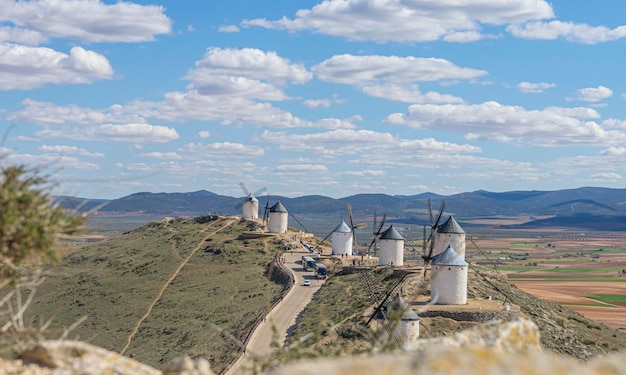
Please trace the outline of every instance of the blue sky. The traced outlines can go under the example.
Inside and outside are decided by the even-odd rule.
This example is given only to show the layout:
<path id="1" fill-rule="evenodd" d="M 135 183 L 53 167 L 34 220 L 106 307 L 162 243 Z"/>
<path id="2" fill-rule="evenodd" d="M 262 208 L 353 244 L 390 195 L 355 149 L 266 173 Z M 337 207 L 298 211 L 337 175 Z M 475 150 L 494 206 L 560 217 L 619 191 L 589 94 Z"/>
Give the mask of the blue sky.
<path id="1" fill-rule="evenodd" d="M 548 2 L 537 0 L 272 0 L 115 2 L 91 0 L 0 1 L 0 123 L 5 138 L 0 147 L 2 164 L 25 164 L 48 170 L 59 184 L 57 193 L 92 198 L 117 198 L 136 192 L 189 192 L 203 189 L 230 196 L 241 196 L 240 181 L 253 190 L 266 186 L 271 195 L 298 196 L 316 194 L 338 198 L 360 193 L 413 194 L 432 192 L 446 195 L 468 191 L 552 190 L 590 186 L 622 188 L 626 179 L 626 89 L 624 52 L 626 48 L 626 1 L 561 0 Z"/>

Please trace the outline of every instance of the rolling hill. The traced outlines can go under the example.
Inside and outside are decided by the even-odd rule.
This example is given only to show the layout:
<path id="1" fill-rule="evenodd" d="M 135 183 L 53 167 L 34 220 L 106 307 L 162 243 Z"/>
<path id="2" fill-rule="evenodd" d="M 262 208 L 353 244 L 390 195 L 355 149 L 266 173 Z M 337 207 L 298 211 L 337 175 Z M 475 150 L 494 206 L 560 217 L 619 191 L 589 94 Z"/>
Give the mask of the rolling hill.
<path id="1" fill-rule="evenodd" d="M 322 237 L 342 219 L 347 220 L 346 204 L 351 203 L 355 217 L 359 221 L 372 219 L 374 212 L 385 213 L 391 222 L 402 224 L 423 225 L 428 222 L 428 200 L 432 201 L 433 210 L 438 209 L 442 200 L 446 202 L 446 213 L 455 215 L 458 221 L 462 222 L 477 218 L 493 218 L 526 216 L 530 218 L 521 229 L 544 228 L 547 224 L 580 230 L 625 231 L 626 227 L 623 222 L 626 215 L 626 189 L 614 189 L 594 187 L 551 191 L 522 191 L 500 192 L 476 191 L 444 196 L 428 193 L 409 196 L 393 196 L 382 194 L 359 194 L 338 199 L 317 195 L 290 198 L 281 196 L 259 197 L 260 217 L 269 198 L 270 205 L 280 201 L 289 211 L 295 221 L 312 226 L 303 228 Z M 223 196 L 203 190 L 189 193 L 155 193 L 143 192 L 112 200 L 92 200 L 73 197 L 59 197 L 57 201 L 69 208 L 76 208 L 83 212 L 99 207 L 94 216 L 128 215 L 145 216 L 147 222 L 161 216 L 188 217 L 209 214 L 239 215 L 242 198 Z M 543 221 L 547 215 L 551 217 L 548 222 Z"/>

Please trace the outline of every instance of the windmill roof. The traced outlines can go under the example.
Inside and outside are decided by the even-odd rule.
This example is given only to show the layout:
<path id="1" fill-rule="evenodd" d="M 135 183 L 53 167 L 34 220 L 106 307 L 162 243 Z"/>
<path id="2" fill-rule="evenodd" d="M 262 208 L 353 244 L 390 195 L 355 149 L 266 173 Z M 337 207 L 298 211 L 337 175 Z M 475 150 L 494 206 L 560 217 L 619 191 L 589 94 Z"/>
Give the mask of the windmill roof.
<path id="1" fill-rule="evenodd" d="M 349 226 L 342 220 L 342 221 L 333 231 L 333 233 L 337 232 L 338 233 L 351 233 L 351 230 Z"/>
<path id="2" fill-rule="evenodd" d="M 455 266 L 468 266 L 468 263 L 449 245 L 443 252 L 434 256 L 432 260 L 432 265 Z"/>
<path id="3" fill-rule="evenodd" d="M 270 208 L 270 212 L 274 212 L 285 213 L 289 212 L 287 210 L 279 201 Z"/>
<path id="4" fill-rule="evenodd" d="M 399 311 L 403 311 L 403 316 L 402 314 L 401 320 L 407 321 L 412 320 L 419 320 L 418 314 L 413 310 L 409 304 L 404 301 L 399 294 L 395 299 L 387 303 L 385 307 L 388 317 L 392 312 Z M 379 311 L 376 315 L 376 319 L 383 319 L 386 317 Z"/>
<path id="5" fill-rule="evenodd" d="M 246 198 L 247 201 L 256 202 L 258 202 L 258 199 L 257 198 L 253 196 L 250 196 Z"/>
<path id="6" fill-rule="evenodd" d="M 392 225 L 386 230 L 381 234 L 379 238 L 385 240 L 405 240 L 404 238 Z"/>
<path id="7" fill-rule="evenodd" d="M 440 233 L 454 233 L 461 234 L 465 233 L 465 232 L 457 222 L 452 215 L 446 221 L 438 227 L 437 232 Z"/>

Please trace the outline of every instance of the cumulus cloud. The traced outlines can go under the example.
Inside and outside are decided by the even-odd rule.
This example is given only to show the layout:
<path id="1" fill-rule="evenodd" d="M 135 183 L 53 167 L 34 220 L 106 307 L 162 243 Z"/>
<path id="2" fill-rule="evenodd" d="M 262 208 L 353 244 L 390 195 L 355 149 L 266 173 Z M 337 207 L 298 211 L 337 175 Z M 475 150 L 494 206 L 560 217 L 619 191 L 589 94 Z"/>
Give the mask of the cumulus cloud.
<path id="1" fill-rule="evenodd" d="M 626 26 L 620 26 L 612 29 L 602 26 L 592 26 L 585 24 L 578 24 L 571 22 L 566 22 L 554 20 L 547 22 L 530 22 L 523 24 L 517 24 L 509 25 L 507 29 L 511 34 L 519 38 L 530 39 L 553 40 L 559 38 L 563 38 L 568 41 L 586 44 L 595 44 L 605 42 L 614 41 L 626 37 Z"/>
<path id="2" fill-rule="evenodd" d="M 90 83 L 96 80 L 113 78 L 113 70 L 108 60 L 101 54 L 78 47 L 73 47 L 68 55 L 48 48 L 9 44 L 0 44 L 0 90 L 29 89 L 49 84 L 81 84 Z"/>
<path id="3" fill-rule="evenodd" d="M 255 48 L 233 49 L 209 48 L 202 60 L 196 62 L 195 67 L 189 71 L 185 78 L 190 81 L 189 90 L 194 90 L 203 95 L 216 96 L 233 96 L 267 100 L 285 100 L 289 98 L 278 87 L 283 86 L 288 82 L 299 84 L 305 83 L 313 77 L 302 64 L 295 64 L 286 59 L 279 56 L 274 52 L 266 52 Z"/>
<path id="4" fill-rule="evenodd" d="M 43 139 L 67 139 L 87 141 L 126 142 L 149 143 L 159 143 L 168 142 L 179 138 L 179 135 L 175 129 L 169 127 L 140 123 L 142 124 L 106 124 L 94 126 L 66 127 L 47 127 L 34 133 L 36 136 Z"/>
<path id="5" fill-rule="evenodd" d="M 315 5 L 312 9 L 300 9 L 292 20 L 286 17 L 278 20 L 256 19 L 242 21 L 242 26 L 248 27 L 255 26 L 273 29 L 283 29 L 291 31 L 308 30 L 322 34 L 342 37 L 352 40 L 371 40 L 379 42 L 420 42 L 440 40 L 455 42 L 464 42 L 482 39 L 481 24 L 498 25 L 554 18 L 553 8 L 546 1 L 537 0 L 461 2 L 454 0 L 440 0 L 435 2 L 428 0 L 328 0 Z"/>
<path id="6" fill-rule="evenodd" d="M 622 177 L 620 174 L 612 172 L 606 172 L 602 173 L 596 173 L 591 175 L 591 179 L 601 181 L 616 181 L 621 179 Z"/>
<path id="7" fill-rule="evenodd" d="M 194 155 L 206 157 L 220 157 L 227 155 L 234 158 L 246 158 L 259 157 L 265 155 L 265 150 L 260 147 L 255 147 L 239 143 L 229 142 L 218 142 L 209 144 L 195 143 L 189 143 L 179 149 L 179 152 L 188 155 Z"/>
<path id="8" fill-rule="evenodd" d="M 11 42 L 19 44 L 27 45 L 32 46 L 36 46 L 48 40 L 46 36 L 39 32 L 32 30 L 27 30 L 20 28 L 8 26 L 0 26 L 0 43 Z"/>
<path id="9" fill-rule="evenodd" d="M 129 2 L 119 2 L 112 4 L 106 4 L 99 0 L 41 0 L 23 1 L 3 0 L 2 5 L 2 11 L 0 15 L 0 22 L 9 22 L 19 27 L 10 41 L 17 42 L 22 42 L 24 36 L 19 34 L 26 34 L 34 32 L 51 37 L 71 39 L 89 43 L 98 42 L 141 42 L 155 40 L 155 35 L 171 33 L 172 27 L 172 20 L 165 15 L 165 10 L 164 6 L 142 5 Z"/>
<path id="10" fill-rule="evenodd" d="M 331 104 L 331 101 L 327 99 L 320 99 L 318 100 L 311 99 L 303 101 L 305 102 L 303 103 L 308 107 L 312 109 L 320 107 L 327 108 L 329 108 Z"/>
<path id="11" fill-rule="evenodd" d="M 552 83 L 543 83 L 545 82 L 538 83 L 524 82 L 520 82 L 517 86 L 520 91 L 526 93 L 541 93 L 545 91 L 547 89 L 556 87 L 556 84 Z"/>
<path id="12" fill-rule="evenodd" d="M 99 152 L 92 152 L 88 150 L 74 146 L 59 145 L 51 146 L 47 145 L 43 145 L 38 148 L 42 151 L 64 155 L 71 154 L 78 154 L 82 156 L 93 157 L 104 157 L 104 154 Z"/>
<path id="13" fill-rule="evenodd" d="M 146 121 L 137 115 L 126 111 L 119 105 L 114 105 L 104 110 L 100 110 L 82 107 L 75 105 L 60 106 L 50 102 L 43 102 L 30 99 L 24 99 L 21 103 L 24 107 L 23 109 L 15 112 L 8 117 L 9 121 L 25 122 L 42 125 L 49 124 L 69 124 L 90 125 L 96 123 L 142 123 Z"/>
<path id="14" fill-rule="evenodd" d="M 239 27 L 236 25 L 223 25 L 219 27 L 218 30 L 221 33 L 236 33 L 240 31 Z"/>
<path id="15" fill-rule="evenodd" d="M 142 117 L 173 121 L 195 120 L 218 121 L 223 125 L 246 124 L 253 126 L 261 126 L 265 128 L 305 128 L 317 126 L 324 126 L 328 122 L 312 122 L 295 116 L 289 112 L 284 111 L 267 103 L 260 103 L 245 98 L 231 97 L 207 96 L 194 91 L 188 92 L 171 92 L 166 94 L 162 101 L 155 102 L 143 101 L 136 101 L 124 107 L 126 111 L 137 114 Z M 353 119 L 350 118 L 346 120 L 338 119 L 333 120 L 332 125 L 344 128 L 354 128 Z"/>
<path id="16" fill-rule="evenodd" d="M 410 106 L 407 113 L 397 113 L 389 115 L 384 122 L 388 124 L 403 124 L 416 129 L 434 129 L 444 131 L 453 131 L 466 133 L 467 138 L 473 140 L 488 140 L 498 142 L 509 142 L 514 141 L 545 146 L 590 145 L 600 145 L 609 146 L 626 142 L 626 131 L 608 130 L 597 123 L 585 119 L 599 116 L 596 111 L 589 109 L 562 109 L 551 107 L 544 110 L 527 110 L 519 106 L 507 106 L 492 101 L 474 105 L 458 104 L 435 105 L 429 104 L 416 104 Z"/>
<path id="17" fill-rule="evenodd" d="M 362 89 L 364 93 L 370 96 L 396 101 L 410 103 L 431 103 L 435 104 L 448 103 L 464 103 L 463 99 L 457 96 L 432 92 L 422 93 L 419 89 L 417 85 L 402 85 L 389 84 L 385 85 L 365 86 Z"/>
<path id="18" fill-rule="evenodd" d="M 352 85 L 360 85 L 373 82 L 420 82 L 446 80 L 473 79 L 486 75 L 487 71 L 460 67 L 447 60 L 438 58 L 429 58 L 371 55 L 361 56 L 344 54 L 334 56 L 315 66 L 311 69 L 320 80 L 328 82 Z"/>
<path id="19" fill-rule="evenodd" d="M 613 91 L 607 87 L 601 86 L 596 87 L 598 88 L 584 88 L 577 91 L 577 99 L 582 101 L 593 102 L 598 102 L 605 99 L 610 97 L 613 95 Z"/>
<path id="20" fill-rule="evenodd" d="M 319 80 L 334 83 L 352 85 L 360 88 L 367 95 L 396 101 L 414 103 L 463 103 L 463 99 L 450 95 L 434 92 L 422 93 L 414 82 L 447 81 L 466 80 L 475 79 L 487 74 L 484 70 L 460 67 L 445 59 L 371 55 L 359 56 L 345 54 L 343 55 L 336 55 L 311 68 Z"/>
<path id="21" fill-rule="evenodd" d="M 254 140 L 259 142 L 275 144 L 279 149 L 284 150 L 311 153 L 328 158 L 332 158 L 350 155 L 363 155 L 371 157 L 373 155 L 380 157 L 385 154 L 391 157 L 395 154 L 406 153 L 417 155 L 430 154 L 434 152 L 469 153 L 481 152 L 479 147 L 468 145 L 462 145 L 446 142 L 441 142 L 431 138 L 411 140 L 395 137 L 388 133 L 382 133 L 370 130 L 347 130 L 334 130 L 320 133 L 302 134 L 290 134 L 279 132 L 264 131 L 262 135 Z"/>

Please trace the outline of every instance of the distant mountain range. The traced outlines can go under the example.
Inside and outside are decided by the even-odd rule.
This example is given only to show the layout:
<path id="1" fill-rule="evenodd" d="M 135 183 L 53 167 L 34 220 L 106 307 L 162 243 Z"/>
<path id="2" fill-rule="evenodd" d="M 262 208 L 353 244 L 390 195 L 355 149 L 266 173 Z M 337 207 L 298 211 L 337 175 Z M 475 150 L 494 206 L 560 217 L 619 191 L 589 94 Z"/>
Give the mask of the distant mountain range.
<path id="1" fill-rule="evenodd" d="M 389 223 L 404 223 L 422 225 L 429 222 L 428 201 L 436 215 L 445 200 L 445 214 L 454 215 L 461 222 L 479 218 L 488 219 L 525 216 L 529 219 L 523 224 L 517 224 L 516 228 L 534 228 L 559 227 L 605 231 L 626 231 L 626 189 L 617 189 L 593 187 L 551 191 L 530 191 L 490 192 L 481 190 L 445 196 L 431 193 L 412 195 L 359 194 L 339 199 L 318 195 L 313 195 L 291 198 L 280 196 L 258 196 L 261 218 L 268 201 L 270 206 L 280 201 L 295 218 L 306 217 L 327 218 L 335 225 L 336 220 L 347 219 L 347 203 L 351 204 L 355 220 L 371 220 L 375 212 L 380 216 L 386 215 Z M 141 192 L 113 200 L 90 199 L 64 196 L 56 198 L 58 202 L 69 208 L 75 208 L 83 212 L 97 209 L 99 214 L 135 214 L 171 216 L 197 216 L 212 213 L 231 215 L 239 215 L 244 197 L 229 197 L 202 190 L 188 193 L 157 193 Z"/>

